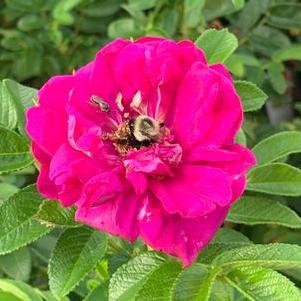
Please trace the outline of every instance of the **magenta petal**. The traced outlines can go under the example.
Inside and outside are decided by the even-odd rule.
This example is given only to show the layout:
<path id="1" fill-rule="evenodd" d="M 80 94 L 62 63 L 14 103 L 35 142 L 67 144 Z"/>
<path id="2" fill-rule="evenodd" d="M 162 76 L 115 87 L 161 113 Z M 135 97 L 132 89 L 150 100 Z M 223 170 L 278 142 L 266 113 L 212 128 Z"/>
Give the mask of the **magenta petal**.
<path id="1" fill-rule="evenodd" d="M 51 161 L 51 157 L 40 148 L 36 143 L 32 142 L 31 148 L 34 156 L 40 163 L 45 165 L 49 165 L 50 161 Z"/>
<path id="2" fill-rule="evenodd" d="M 135 190 L 136 195 L 140 195 L 146 192 L 148 187 L 148 183 L 146 175 L 140 172 L 128 171 L 126 173 L 126 178 L 132 185 Z"/>
<path id="3" fill-rule="evenodd" d="M 142 98 L 146 98 L 147 95 L 149 95 L 150 84 L 148 78 L 146 66 L 146 48 L 142 45 L 132 43 L 123 48 L 118 55 L 116 59 L 113 71 L 114 77 L 119 90 L 121 92 L 124 99 L 124 105 L 130 103 L 135 94 L 140 90 L 142 94 Z"/>
<path id="4" fill-rule="evenodd" d="M 50 166 L 50 178 L 53 179 L 59 175 L 66 172 L 70 171 L 70 166 L 72 162 L 81 158 L 81 154 L 80 153 L 73 150 L 68 143 L 63 143 L 56 153 L 52 159 Z"/>
<path id="5" fill-rule="evenodd" d="M 235 136 L 241 125 L 242 119 L 242 108 L 240 100 L 234 89 L 232 82 L 224 76 L 204 65 L 199 63 L 195 63 L 188 72 L 180 85 L 176 102 L 176 106 L 173 123 L 173 127 L 177 137 L 181 142 L 182 146 L 188 148 L 198 144 L 219 146 L 228 143 L 232 143 Z"/>
<path id="6" fill-rule="evenodd" d="M 143 210 L 143 215 L 141 216 L 139 225 L 140 229 L 140 234 L 144 241 L 153 248 L 158 251 L 164 252 L 179 257 L 183 261 L 184 267 L 192 263 L 198 255 L 201 250 L 207 245 L 223 222 L 228 211 L 228 207 L 222 208 L 218 208 L 211 213 L 203 216 L 190 219 L 191 218 L 183 218 L 176 214 L 173 215 L 165 213 L 154 198 L 149 198 L 147 204 Z"/>
<path id="7" fill-rule="evenodd" d="M 116 39 L 98 52 L 95 61 L 93 70 L 91 74 L 91 88 L 95 94 L 104 99 L 112 104 L 115 100 L 117 93 L 119 92 L 116 83 L 113 70 L 115 63 L 116 57 L 122 49 L 132 43 L 128 40 Z"/>
<path id="8" fill-rule="evenodd" d="M 49 176 L 49 168 L 47 165 L 43 165 L 43 163 L 41 166 L 39 175 L 37 181 L 37 188 L 40 193 L 44 196 L 50 199 L 57 199 L 58 197 L 56 186 L 50 179 Z"/>
<path id="9" fill-rule="evenodd" d="M 220 168 L 226 172 L 232 175 L 239 175 L 247 172 L 250 168 L 256 164 L 256 159 L 253 153 L 248 149 L 238 144 L 231 144 L 221 148 L 211 147 L 197 146 L 191 149 L 187 154 L 185 159 L 187 162 L 205 164 L 214 167 Z"/>
<path id="10" fill-rule="evenodd" d="M 183 217 L 188 218 L 194 218 L 198 216 L 207 214 L 212 211 L 218 206 L 224 207 L 228 205 L 232 199 L 231 178 L 226 173 L 219 169 L 203 166 L 183 165 L 181 171 L 174 178 L 170 178 L 163 181 L 156 181 L 154 180 L 150 182 L 150 188 L 152 191 L 161 202 L 166 211 L 171 214 L 178 213 Z"/>
<path id="11" fill-rule="evenodd" d="M 196 62 L 200 62 L 206 65 L 207 64 L 204 52 L 192 42 L 188 40 L 183 40 L 178 43 L 178 44 L 180 48 L 181 58 L 181 62 L 183 66 L 185 71 L 186 71 L 190 68 L 192 64 Z"/>
<path id="12" fill-rule="evenodd" d="M 79 207 L 76 212 L 76 220 L 82 222 L 102 231 L 104 231 L 116 235 L 134 242 L 138 235 L 138 223 L 137 216 L 141 206 L 142 206 L 142 198 L 139 198 L 132 192 L 125 192 L 117 194 L 115 197 L 101 203 L 96 206 L 90 207 Z"/>
<path id="13" fill-rule="evenodd" d="M 210 66 L 211 71 L 212 70 L 214 70 L 218 73 L 222 75 L 228 79 L 232 82 L 233 82 L 232 76 L 231 76 L 230 72 L 226 69 L 225 65 L 218 63 L 219 64 L 214 64 Z"/>
<path id="14" fill-rule="evenodd" d="M 70 75 L 65 75 L 63 76 L 54 76 L 39 90 L 38 97 L 39 104 L 45 108 L 46 108 L 57 114 L 62 118 L 66 116 L 64 108 L 66 103 L 68 100 L 70 91 L 74 86 L 74 77 Z"/>
<path id="15" fill-rule="evenodd" d="M 27 112 L 27 121 L 26 130 L 31 138 L 43 151 L 49 155 L 53 155 L 63 142 L 64 143 L 67 131 L 67 121 L 64 119 L 59 119 L 58 115 L 51 111 L 46 110 L 44 107 L 31 107 Z"/>

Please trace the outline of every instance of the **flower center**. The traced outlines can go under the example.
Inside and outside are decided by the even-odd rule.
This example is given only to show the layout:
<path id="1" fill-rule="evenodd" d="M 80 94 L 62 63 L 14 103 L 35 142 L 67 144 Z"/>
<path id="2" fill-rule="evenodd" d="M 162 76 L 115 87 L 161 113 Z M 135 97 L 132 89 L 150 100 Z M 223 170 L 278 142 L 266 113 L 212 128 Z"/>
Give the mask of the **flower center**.
<path id="1" fill-rule="evenodd" d="M 163 137 L 164 133 L 164 124 L 158 122 L 152 118 L 146 115 L 138 115 L 138 116 L 127 121 L 119 125 L 119 126 L 115 132 L 111 134 L 104 134 L 103 139 L 112 141 L 116 148 L 119 153 L 123 155 L 127 153 L 130 149 L 136 149 L 138 150 L 142 147 L 147 147 L 158 141 Z"/>

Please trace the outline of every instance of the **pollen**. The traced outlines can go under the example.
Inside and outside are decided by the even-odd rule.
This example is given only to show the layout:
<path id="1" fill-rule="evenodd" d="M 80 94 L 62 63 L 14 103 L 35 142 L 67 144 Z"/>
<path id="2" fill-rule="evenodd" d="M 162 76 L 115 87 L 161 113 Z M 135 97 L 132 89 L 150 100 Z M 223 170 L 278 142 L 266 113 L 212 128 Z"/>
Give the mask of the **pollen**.
<path id="1" fill-rule="evenodd" d="M 109 133 L 103 134 L 102 139 L 104 140 L 108 140 L 112 142 L 116 149 L 121 155 L 125 155 L 129 150 L 133 149 L 133 147 L 130 143 L 131 139 L 131 134 L 130 127 L 128 122 L 123 122 L 125 123 L 120 124 L 116 131 L 113 133 Z"/>

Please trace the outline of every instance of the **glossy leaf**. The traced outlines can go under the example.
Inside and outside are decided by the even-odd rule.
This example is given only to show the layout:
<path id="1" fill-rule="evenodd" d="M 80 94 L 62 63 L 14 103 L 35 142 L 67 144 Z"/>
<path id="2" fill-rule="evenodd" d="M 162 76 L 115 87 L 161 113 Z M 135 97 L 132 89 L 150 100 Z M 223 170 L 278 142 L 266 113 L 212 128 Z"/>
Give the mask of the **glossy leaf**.
<path id="1" fill-rule="evenodd" d="M 281 300 L 299 301 L 301 297 L 300 291 L 295 287 L 294 283 L 284 276 L 277 272 L 266 268 L 254 267 L 250 268 L 246 267 L 246 268 L 237 269 L 225 277 L 227 282 L 241 293 L 247 300 L 254 301 L 283 301 Z"/>
<path id="2" fill-rule="evenodd" d="M 244 112 L 246 112 L 258 110 L 262 107 L 267 99 L 267 95 L 259 88 L 254 84 L 250 82 L 244 81 L 235 81 L 235 87 L 237 92 L 241 99 L 243 106 Z"/>
<path id="3" fill-rule="evenodd" d="M 113 275 L 110 280 L 109 291 L 109 301 L 127 301 L 132 300 L 142 286 L 146 280 L 154 271 L 165 263 L 164 257 L 152 252 L 148 252 L 140 255 L 136 257 L 130 261 L 126 264 L 122 265 Z"/>
<path id="4" fill-rule="evenodd" d="M 204 32 L 196 41 L 195 43 L 205 52 L 208 63 L 212 64 L 217 63 L 222 63 L 234 52 L 238 45 L 238 41 L 234 34 L 230 33 L 227 29 L 218 30 L 214 29 L 209 29 Z"/>
<path id="5" fill-rule="evenodd" d="M 201 252 L 198 257 L 198 262 L 208 264 L 212 262 L 212 260 L 220 254 L 228 250 L 239 248 L 246 246 L 252 243 L 246 236 L 239 232 L 232 229 L 221 228 L 217 233 L 213 239 Z"/>
<path id="6" fill-rule="evenodd" d="M 79 226 L 79 225 L 75 220 L 74 216 L 75 212 L 75 208 L 74 207 L 64 208 L 56 201 L 50 201 L 46 200 L 43 204 L 42 203 L 40 209 L 37 215 L 37 219 L 39 219 L 42 223 L 51 224 L 55 226 Z"/>
<path id="7" fill-rule="evenodd" d="M 167 300 L 171 298 L 173 286 L 178 276 L 182 269 L 180 262 L 167 262 L 154 271 L 152 273 L 146 280 L 141 287 L 135 297 L 135 300 L 139 301 L 160 300 Z"/>
<path id="8" fill-rule="evenodd" d="M 61 297 L 67 295 L 95 266 L 105 253 L 107 244 L 107 239 L 104 233 L 85 227 L 81 227 L 79 228 L 72 228 L 65 230 L 59 239 L 52 253 L 48 269 L 50 290 L 58 297 Z"/>
<path id="9" fill-rule="evenodd" d="M 50 232 L 53 228 L 42 224 L 35 219 L 35 216 L 43 199 L 37 192 L 35 186 L 28 186 L 18 192 L 2 203 L 0 207 L 0 254 L 6 254 L 22 247 Z"/>
<path id="10" fill-rule="evenodd" d="M 265 165 L 256 167 L 252 169 L 248 174 L 248 184 L 247 189 L 254 191 L 278 195 L 291 196 L 297 196 L 301 195 L 301 171 L 294 167 L 287 164 L 281 163 L 272 163 Z"/>
<path id="11" fill-rule="evenodd" d="M 24 136 L 26 136 L 25 127 L 25 121 L 26 123 L 25 115 L 25 111 L 30 107 L 36 105 L 37 94 L 37 90 L 20 84 L 14 81 L 9 79 L 5 79 L 4 81 L 3 79 L 3 84 L 7 91 L 8 91 L 10 99 L 14 104 L 17 112 L 18 120 L 18 128 L 20 132 Z"/>
<path id="12" fill-rule="evenodd" d="M 233 204 L 227 217 L 227 220 L 231 222 L 251 225 L 262 224 L 275 224 L 284 226 L 292 228 L 301 228 L 301 217 L 295 212 L 288 207 L 282 204 L 277 201 L 262 197 L 254 196 L 245 196 L 240 198 L 237 202 Z"/>
<path id="13" fill-rule="evenodd" d="M 173 295 L 171 300 L 179 301 L 183 300 L 192 301 L 200 300 L 204 301 L 209 300 L 211 295 L 215 280 L 219 270 L 213 269 L 209 270 L 208 268 L 201 264 L 193 264 L 187 268 L 182 271 L 177 280 L 174 286 Z"/>
<path id="14" fill-rule="evenodd" d="M 240 267 L 251 266 L 258 266 L 276 269 L 282 269 L 301 268 L 301 246 L 291 244 L 287 244 L 273 243 L 275 244 L 259 245 L 252 245 L 237 249 L 230 250 L 223 253 L 218 256 L 214 259 L 212 264 L 223 268 L 232 269 Z"/>
<path id="15" fill-rule="evenodd" d="M 252 151 L 253 151 L 256 157 L 257 161 L 257 165 L 265 164 L 276 160 L 282 157 L 295 153 L 301 152 L 301 132 L 295 131 L 285 131 L 273 135 L 261 141 L 253 147 Z"/>
<path id="16" fill-rule="evenodd" d="M 16 127 L 17 123 L 17 111 L 15 107 L 14 103 L 8 90 L 6 86 L 1 82 L 0 83 L 0 123 L 4 126 L 9 129 L 13 129 Z"/>
<path id="17" fill-rule="evenodd" d="M 0 173 L 17 170 L 25 167 L 31 164 L 33 160 L 32 156 L 29 149 L 29 145 L 27 143 L 24 138 L 14 132 L 3 127 L 0 127 Z"/>

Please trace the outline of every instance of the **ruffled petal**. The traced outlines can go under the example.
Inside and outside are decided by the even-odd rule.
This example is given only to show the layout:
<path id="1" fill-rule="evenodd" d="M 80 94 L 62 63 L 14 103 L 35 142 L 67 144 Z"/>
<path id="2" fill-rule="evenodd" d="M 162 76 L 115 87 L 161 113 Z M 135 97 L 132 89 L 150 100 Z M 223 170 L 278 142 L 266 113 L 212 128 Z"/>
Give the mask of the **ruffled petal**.
<path id="1" fill-rule="evenodd" d="M 112 106 L 115 104 L 115 100 L 118 92 L 120 92 L 116 84 L 116 80 L 114 76 L 114 69 L 116 58 L 122 50 L 123 48 L 132 43 L 131 41 L 122 39 L 117 39 L 110 43 L 98 52 L 96 57 L 93 71 L 91 75 L 91 88 L 95 94 L 102 98 L 106 101 Z"/>
<path id="2" fill-rule="evenodd" d="M 26 130 L 28 134 L 31 138 L 33 142 L 37 144 L 46 154 L 50 155 L 54 155 L 56 151 L 60 146 L 65 141 L 67 132 L 67 119 L 61 119 L 57 116 L 55 112 L 47 110 L 43 107 L 39 106 L 37 107 L 33 107 L 27 111 L 27 119 Z"/>
<path id="3" fill-rule="evenodd" d="M 71 148 L 68 143 L 63 143 L 52 159 L 50 164 L 49 175 L 50 180 L 55 184 L 59 199 L 63 206 L 69 206 L 73 204 L 79 200 L 82 190 L 84 183 L 94 176 L 101 169 L 101 165 L 98 165 L 94 160 Z"/>
<path id="4" fill-rule="evenodd" d="M 49 166 L 47 165 L 42 164 L 40 168 L 39 175 L 37 181 L 37 188 L 40 193 L 47 198 L 52 199 L 57 199 L 58 197 L 57 188 L 55 184 L 50 180 L 49 175 Z"/>
<path id="5" fill-rule="evenodd" d="M 183 261 L 184 267 L 192 263 L 198 255 L 201 250 L 207 245 L 223 222 L 228 212 L 228 207 L 218 208 L 209 214 L 194 218 L 183 218 L 177 214 L 167 214 L 154 197 L 149 196 L 147 200 L 148 200 L 140 215 L 140 221 L 139 225 L 140 231 L 140 235 L 145 242 L 153 248 L 158 251 L 167 253 L 178 257 Z"/>
<path id="6" fill-rule="evenodd" d="M 243 116 L 241 103 L 232 83 L 229 79 L 201 63 L 195 63 L 188 72 L 184 78 L 181 84 L 177 95 L 176 106 L 173 122 L 173 129 L 182 146 L 188 149 L 196 145 L 207 145 L 220 146 L 224 144 L 232 143 L 237 132 L 241 125 Z"/>
<path id="7" fill-rule="evenodd" d="M 40 105 L 47 109 L 52 111 L 54 113 L 58 114 L 58 116 L 66 118 L 65 109 L 65 105 L 69 98 L 69 94 L 74 86 L 74 76 L 70 75 L 61 75 L 59 76 L 55 76 L 46 82 L 43 87 L 39 90 L 38 95 L 38 100 Z"/>
<path id="8" fill-rule="evenodd" d="M 107 232 L 114 235 L 117 235 L 130 241 L 134 241 L 137 237 L 139 232 L 137 216 L 143 201 L 143 197 L 138 197 L 131 191 L 127 192 L 117 193 L 114 196 L 108 195 L 108 198 L 102 202 L 89 207 L 83 206 L 79 207 L 76 212 L 76 220 L 89 225 L 99 230 Z"/>
<path id="9" fill-rule="evenodd" d="M 197 163 L 214 167 L 219 168 L 231 175 L 240 175 L 246 173 L 250 168 L 256 164 L 256 159 L 253 153 L 248 149 L 238 144 L 230 144 L 232 145 L 227 145 L 220 148 L 215 147 L 197 146 L 191 149 L 187 154 L 185 158 L 185 162 Z"/>
<path id="10" fill-rule="evenodd" d="M 128 107 L 134 96 L 139 90 L 142 95 L 142 99 L 146 100 L 150 94 L 150 86 L 149 77 L 147 73 L 147 67 L 146 63 L 147 57 L 147 49 L 143 45 L 131 43 L 123 48 L 116 57 L 115 64 L 113 70 L 114 78 L 118 87 L 118 89 L 121 93 L 123 97 L 123 105 Z"/>
<path id="11" fill-rule="evenodd" d="M 162 181 L 158 181 L 154 180 L 150 181 L 150 189 L 162 203 L 163 206 L 167 212 L 171 214 L 178 213 L 183 217 L 188 218 L 194 218 L 198 216 L 206 215 L 216 209 L 217 206 L 223 207 L 228 205 L 232 198 L 231 179 L 228 174 L 219 169 L 205 166 L 186 165 L 181 165 L 181 169 L 174 178 L 168 178 Z"/>
<path id="12" fill-rule="evenodd" d="M 64 142 L 67 131 L 67 115 L 65 109 L 65 105 L 68 100 L 70 92 L 74 84 L 74 77 L 70 76 L 55 76 L 48 81 L 39 91 L 39 106 L 30 108 L 27 112 L 27 118 L 26 131 L 34 142 L 39 145 L 40 148 L 49 155 L 53 155 L 60 145 Z"/>

